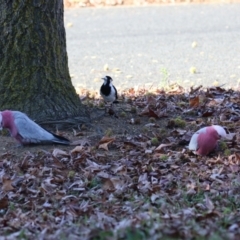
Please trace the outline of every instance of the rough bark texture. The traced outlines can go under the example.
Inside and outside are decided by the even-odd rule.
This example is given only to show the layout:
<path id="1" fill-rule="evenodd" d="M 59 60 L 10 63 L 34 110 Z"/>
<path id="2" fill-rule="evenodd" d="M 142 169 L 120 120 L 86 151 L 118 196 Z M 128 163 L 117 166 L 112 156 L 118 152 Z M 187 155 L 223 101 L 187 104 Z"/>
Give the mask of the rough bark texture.
<path id="1" fill-rule="evenodd" d="M 66 48 L 66 40 L 63 16 L 63 0 L 0 0 L 0 79 L 0 110 L 4 109 L 19 110 L 26 113 L 37 121 L 62 119 L 80 115 L 84 116 L 85 112 L 78 96 L 71 82 L 68 67 L 68 62 Z"/>

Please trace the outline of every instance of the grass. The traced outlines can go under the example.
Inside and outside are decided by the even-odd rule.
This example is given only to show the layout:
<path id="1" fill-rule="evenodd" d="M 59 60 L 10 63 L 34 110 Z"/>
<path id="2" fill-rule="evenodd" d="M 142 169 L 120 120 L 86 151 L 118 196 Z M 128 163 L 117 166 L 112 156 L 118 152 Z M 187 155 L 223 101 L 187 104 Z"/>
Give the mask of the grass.
<path id="1" fill-rule="evenodd" d="M 161 88 L 165 88 L 169 86 L 169 82 L 168 79 L 170 74 L 169 73 L 167 69 L 168 68 L 164 68 L 164 67 L 160 69 L 161 75 L 162 75 L 162 79 L 160 84 L 159 87 Z"/>

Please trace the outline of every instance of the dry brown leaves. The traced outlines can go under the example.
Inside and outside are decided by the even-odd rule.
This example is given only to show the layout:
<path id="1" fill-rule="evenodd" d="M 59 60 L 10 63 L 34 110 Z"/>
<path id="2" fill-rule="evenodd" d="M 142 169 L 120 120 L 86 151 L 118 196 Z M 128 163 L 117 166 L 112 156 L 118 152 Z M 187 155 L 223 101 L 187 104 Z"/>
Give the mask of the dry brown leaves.
<path id="1" fill-rule="evenodd" d="M 136 92 L 132 89 L 125 93 L 124 97 L 132 100 L 130 104 L 138 109 L 135 117 L 158 119 L 143 126 L 145 130 L 133 135 L 104 137 L 95 144 L 91 144 L 76 146 L 69 150 L 64 150 L 57 148 L 50 152 L 46 151 L 39 151 L 34 153 L 26 152 L 25 156 L 17 160 L 9 153 L 3 154 L 0 158 L 0 234 L 8 239 L 154 239 L 238 239 L 240 235 L 240 213 L 240 178 L 239 173 L 240 163 L 239 92 L 229 91 L 216 87 L 202 92 L 201 88 L 193 89 L 188 93 L 176 85 L 168 92 L 158 91 L 154 94 L 148 94 L 143 90 Z M 219 151 L 205 157 L 196 156 L 187 150 L 186 146 L 194 132 L 202 126 L 210 124 L 218 124 L 224 126 L 228 133 L 228 138 L 224 143 L 220 144 Z M 160 128 L 162 119 L 166 119 L 164 127 Z M 125 124 L 135 124 L 127 118 Z"/>

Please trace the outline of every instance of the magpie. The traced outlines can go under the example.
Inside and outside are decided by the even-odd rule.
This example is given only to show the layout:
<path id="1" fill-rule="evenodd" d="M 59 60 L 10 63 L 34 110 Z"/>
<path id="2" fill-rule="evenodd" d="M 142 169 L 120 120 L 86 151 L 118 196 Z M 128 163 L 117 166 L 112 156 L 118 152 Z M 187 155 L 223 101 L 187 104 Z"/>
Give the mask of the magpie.
<path id="1" fill-rule="evenodd" d="M 117 91 L 113 84 L 112 83 L 113 80 L 112 79 L 110 76 L 105 76 L 105 77 L 101 79 L 105 80 L 100 89 L 100 94 L 103 98 L 105 102 L 109 102 L 112 106 L 112 103 L 118 103 L 117 98 L 118 100 L 118 96 Z"/>

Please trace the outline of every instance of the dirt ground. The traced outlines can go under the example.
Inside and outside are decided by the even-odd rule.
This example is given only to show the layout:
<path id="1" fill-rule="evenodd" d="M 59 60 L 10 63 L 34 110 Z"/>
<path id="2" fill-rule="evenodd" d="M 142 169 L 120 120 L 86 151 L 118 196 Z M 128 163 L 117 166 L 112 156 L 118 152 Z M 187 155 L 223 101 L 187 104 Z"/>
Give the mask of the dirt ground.
<path id="1" fill-rule="evenodd" d="M 8 132 L 4 130 L 1 134 L 0 141 L 0 156 L 5 156 L 6 153 L 20 159 L 28 152 L 35 153 L 41 151 L 52 152 L 56 148 L 66 151 L 70 151 L 75 147 L 74 145 L 85 144 L 98 148 L 98 143 L 103 136 L 115 137 L 120 141 L 135 136 L 144 135 L 148 131 L 148 138 L 154 137 L 154 136 L 146 125 L 150 124 L 154 124 L 156 125 L 155 129 L 165 128 L 167 123 L 167 118 L 157 119 L 150 119 L 146 116 L 138 116 L 142 108 L 137 108 L 133 107 L 128 103 L 121 102 L 118 104 L 114 104 L 113 109 L 114 115 L 108 112 L 108 107 L 100 106 L 102 107 L 94 106 L 87 106 L 90 112 L 91 119 L 89 125 L 84 123 L 67 130 L 60 130 L 61 135 L 69 139 L 74 144 L 69 146 L 52 144 L 53 145 L 41 145 L 21 146 L 12 138 Z M 53 129 L 47 129 L 56 133 Z"/>
<path id="2" fill-rule="evenodd" d="M 210 118 L 217 110 L 207 107 L 206 103 L 199 107 L 191 107 L 199 104 L 200 95 L 189 100 L 190 95 L 186 93 L 182 87 L 173 83 L 168 93 L 158 89 L 149 92 L 145 89 L 136 91 L 130 89 L 120 94 L 118 104 L 114 104 L 113 107 L 105 106 L 103 100 L 84 90 L 81 99 L 88 112 L 89 117 L 89 121 L 55 131 L 56 126 L 51 129 L 47 128 L 46 129 L 67 138 L 71 141 L 71 145 L 47 145 L 21 146 L 4 130 L 0 139 L 0 156 L 6 156 L 6 153 L 17 158 L 22 158 L 27 153 L 33 153 L 44 152 L 52 153 L 55 148 L 69 152 L 78 145 L 91 147 L 101 154 L 113 154 L 117 159 L 121 153 L 118 147 L 123 143 L 132 144 L 137 147 L 140 142 L 145 142 L 154 149 L 161 144 L 170 144 L 169 151 L 181 151 L 185 149 L 188 144 L 193 133 L 202 126 L 217 124 Z M 109 144 L 108 149 L 99 149 L 100 140 L 104 137 L 115 139 Z M 222 88 L 213 88 L 209 90 L 212 95 L 217 94 L 222 94 Z M 198 89 L 191 91 L 195 93 Z M 163 153 L 168 153 L 164 149 Z"/>

